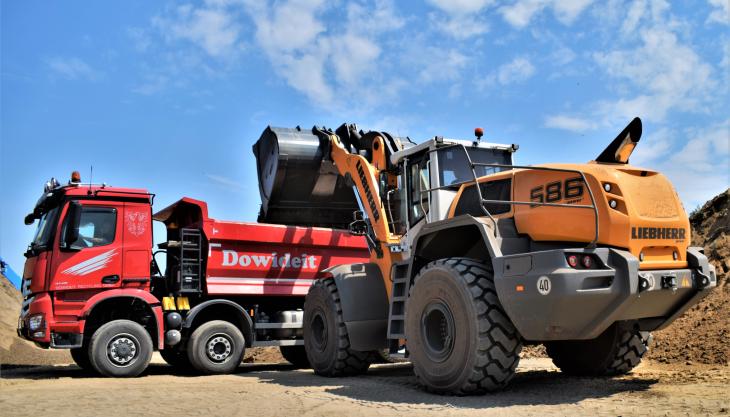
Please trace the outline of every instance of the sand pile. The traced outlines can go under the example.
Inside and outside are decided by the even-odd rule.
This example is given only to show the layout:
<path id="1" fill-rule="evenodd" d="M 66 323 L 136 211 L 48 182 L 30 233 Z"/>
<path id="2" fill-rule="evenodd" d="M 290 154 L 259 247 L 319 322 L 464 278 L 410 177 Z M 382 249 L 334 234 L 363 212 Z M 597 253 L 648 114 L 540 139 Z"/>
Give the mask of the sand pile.
<path id="1" fill-rule="evenodd" d="M 6 277 L 0 274 L 0 365 L 4 366 L 11 365 L 42 365 L 65 364 L 73 362 L 67 350 L 47 350 L 38 348 L 32 343 L 19 338 L 16 331 L 22 299 L 20 292 L 14 287 Z"/>

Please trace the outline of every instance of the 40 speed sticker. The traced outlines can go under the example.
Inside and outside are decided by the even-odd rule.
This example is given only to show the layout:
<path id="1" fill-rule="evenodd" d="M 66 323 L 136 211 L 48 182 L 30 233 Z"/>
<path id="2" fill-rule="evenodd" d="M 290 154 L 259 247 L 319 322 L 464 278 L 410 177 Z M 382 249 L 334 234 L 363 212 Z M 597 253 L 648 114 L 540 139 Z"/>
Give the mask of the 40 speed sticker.
<path id="1" fill-rule="evenodd" d="M 551 283 L 550 279 L 546 276 L 540 276 L 537 282 L 537 288 L 540 294 L 542 295 L 546 295 L 550 293 L 551 289 Z"/>

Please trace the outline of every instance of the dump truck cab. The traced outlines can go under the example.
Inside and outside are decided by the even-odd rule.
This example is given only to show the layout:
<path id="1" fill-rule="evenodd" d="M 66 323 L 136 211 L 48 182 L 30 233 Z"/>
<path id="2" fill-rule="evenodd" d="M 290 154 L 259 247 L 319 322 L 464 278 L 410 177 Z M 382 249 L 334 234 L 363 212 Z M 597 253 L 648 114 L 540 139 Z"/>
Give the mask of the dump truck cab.
<path id="1" fill-rule="evenodd" d="M 159 305 L 149 291 L 152 236 L 150 224 L 152 195 L 145 190 L 83 184 L 75 180 L 62 187 L 54 178 L 45 185 L 44 192 L 31 213 L 25 219 L 26 224 L 38 223 L 35 235 L 25 254 L 26 258 L 22 283 L 23 300 L 19 326 L 21 335 L 44 347 L 73 348 L 80 346 L 88 315 L 95 308 L 103 309 L 104 300 L 111 294 L 131 304 L 140 299 L 148 310 L 139 314 L 146 315 L 145 324 L 156 345 L 162 342 L 157 330 L 161 325 L 162 312 Z"/>

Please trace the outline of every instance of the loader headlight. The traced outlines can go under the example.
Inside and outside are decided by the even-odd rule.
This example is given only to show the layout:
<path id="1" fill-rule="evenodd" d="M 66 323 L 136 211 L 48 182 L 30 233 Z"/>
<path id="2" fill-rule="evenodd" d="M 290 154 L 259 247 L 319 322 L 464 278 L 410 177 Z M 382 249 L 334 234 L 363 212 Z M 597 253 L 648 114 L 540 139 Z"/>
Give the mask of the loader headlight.
<path id="1" fill-rule="evenodd" d="M 30 317 L 28 321 L 28 325 L 31 332 L 38 330 L 43 328 L 43 323 L 44 319 L 43 314 L 38 314 Z"/>

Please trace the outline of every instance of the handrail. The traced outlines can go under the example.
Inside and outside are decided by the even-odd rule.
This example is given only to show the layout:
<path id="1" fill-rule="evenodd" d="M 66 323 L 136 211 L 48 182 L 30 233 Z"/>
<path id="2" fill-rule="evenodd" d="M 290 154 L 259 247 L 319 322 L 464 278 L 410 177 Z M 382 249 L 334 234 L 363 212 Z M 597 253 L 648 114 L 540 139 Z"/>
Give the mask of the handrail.
<path id="1" fill-rule="evenodd" d="M 494 226 L 495 237 L 500 237 L 499 230 L 496 220 L 491 214 L 485 205 L 489 203 L 519 205 L 543 206 L 554 207 L 559 207 L 585 209 L 592 209 L 594 213 L 594 238 L 585 248 L 592 249 L 596 247 L 599 236 L 599 216 L 593 192 L 583 172 L 578 170 L 561 168 L 515 165 L 497 164 L 473 162 L 466 148 L 463 144 L 454 144 L 448 147 L 459 147 L 463 150 L 466 157 L 472 173 L 473 180 L 469 180 L 459 183 L 422 190 L 421 193 L 428 192 L 430 197 L 431 192 L 457 185 L 461 186 L 473 182 L 477 191 L 482 210 L 490 219 Z M 475 169 L 478 166 L 512 169 L 525 169 L 558 172 L 574 173 L 579 175 L 587 188 L 589 196 L 591 201 L 591 205 L 579 205 L 559 203 L 531 202 L 508 200 L 496 200 L 484 199 Z M 430 150 L 429 153 L 434 152 L 442 148 Z"/>
<path id="2" fill-rule="evenodd" d="M 499 203 L 519 205 L 530 205 L 589 209 L 594 210 L 594 239 L 585 247 L 591 249 L 595 248 L 599 237 L 599 216 L 593 192 L 583 172 L 579 170 L 548 167 L 542 167 L 515 165 L 480 163 L 472 163 L 472 166 L 484 166 L 514 169 L 525 169 L 546 171 L 553 172 L 562 172 L 578 174 L 587 188 L 589 196 L 591 201 L 591 205 L 577 205 L 539 202 L 509 201 L 496 200 Z M 482 198 L 481 191 L 479 192 L 483 208 L 485 203 L 496 202 L 493 200 L 486 200 Z M 476 180 L 476 188 L 479 189 L 478 182 Z"/>

